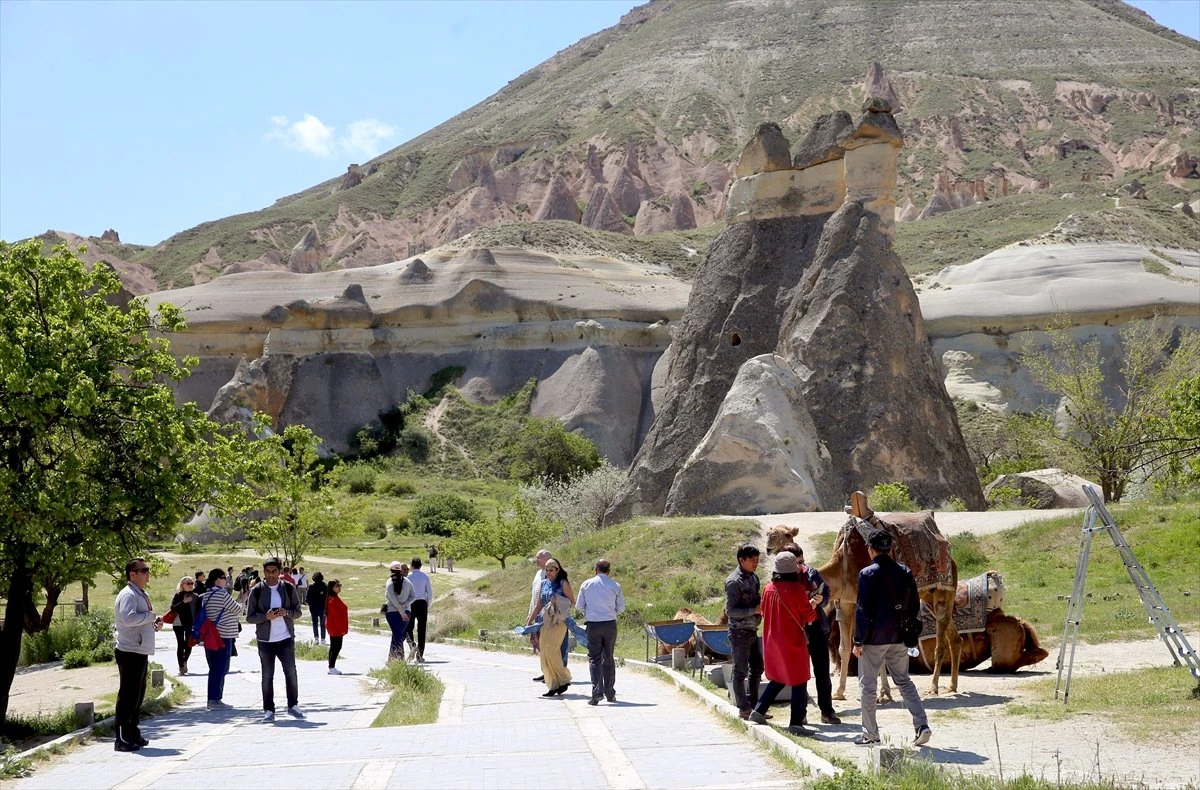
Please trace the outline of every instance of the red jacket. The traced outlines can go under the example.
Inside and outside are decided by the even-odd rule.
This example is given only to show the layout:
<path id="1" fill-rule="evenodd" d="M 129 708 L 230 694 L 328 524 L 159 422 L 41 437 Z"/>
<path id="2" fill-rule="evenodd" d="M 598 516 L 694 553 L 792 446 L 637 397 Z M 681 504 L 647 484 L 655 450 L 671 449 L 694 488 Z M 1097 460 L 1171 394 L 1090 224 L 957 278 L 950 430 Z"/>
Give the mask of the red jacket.
<path id="1" fill-rule="evenodd" d="M 338 597 L 331 595 L 326 600 L 326 631 L 331 636 L 345 636 L 349 630 L 347 605 Z"/>
<path id="2" fill-rule="evenodd" d="M 791 686 L 807 683 L 811 676 L 809 654 L 803 626 L 815 621 L 817 615 L 808 598 L 809 593 L 808 586 L 804 581 L 790 582 L 771 582 L 763 592 L 761 605 L 763 617 L 764 668 L 767 679 Z"/>

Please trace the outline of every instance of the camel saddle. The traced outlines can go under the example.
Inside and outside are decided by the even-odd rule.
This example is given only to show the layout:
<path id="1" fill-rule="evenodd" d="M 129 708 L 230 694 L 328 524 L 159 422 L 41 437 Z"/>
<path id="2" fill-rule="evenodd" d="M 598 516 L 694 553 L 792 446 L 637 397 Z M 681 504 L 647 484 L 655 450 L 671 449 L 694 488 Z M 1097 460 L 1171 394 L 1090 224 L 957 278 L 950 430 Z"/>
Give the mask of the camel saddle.
<path id="1" fill-rule="evenodd" d="M 865 542 L 874 529 L 884 529 L 893 539 L 892 557 L 895 561 L 907 566 L 912 573 L 919 592 L 931 589 L 951 590 L 955 587 L 951 566 L 950 542 L 940 533 L 931 510 L 919 513 L 889 513 L 885 519 L 872 512 L 865 519 L 851 516 L 846 526 L 854 526 Z"/>
<path id="2" fill-rule="evenodd" d="M 960 582 L 956 591 L 953 615 L 953 621 L 956 629 L 960 635 L 985 631 L 987 622 L 989 594 L 992 581 L 992 573 L 986 572 L 973 578 Z M 930 639 L 936 637 L 936 618 L 926 602 L 922 601 L 920 615 L 922 623 L 921 640 Z"/>

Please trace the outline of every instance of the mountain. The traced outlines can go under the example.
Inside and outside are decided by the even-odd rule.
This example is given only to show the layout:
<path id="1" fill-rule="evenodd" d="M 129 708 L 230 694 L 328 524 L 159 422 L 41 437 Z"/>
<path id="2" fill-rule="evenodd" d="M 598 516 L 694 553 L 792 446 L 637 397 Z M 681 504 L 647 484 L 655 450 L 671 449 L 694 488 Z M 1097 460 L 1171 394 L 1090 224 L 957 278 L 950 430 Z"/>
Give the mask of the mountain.
<path id="1" fill-rule="evenodd" d="M 899 166 L 899 253 L 911 272 L 972 260 L 1000 246 L 1059 229 L 1059 241 L 1076 235 L 1188 248 L 1200 247 L 1196 226 L 1178 227 L 1170 207 L 1197 199 L 1200 43 L 1158 25 L 1142 12 L 1118 0 L 949 0 L 916 3 L 884 0 L 654 0 L 528 71 L 480 104 L 367 163 L 349 163 L 345 173 L 258 211 L 203 223 L 152 247 L 112 249 L 99 239 L 89 241 L 111 257 L 152 272 L 157 287 L 181 287 L 240 270 L 286 270 L 305 272 L 372 265 L 408 257 L 481 228 L 518 224 L 505 240 L 555 253 L 564 231 L 544 239 L 541 220 L 587 221 L 591 232 L 570 241 L 570 250 L 637 256 L 635 240 L 699 228 L 689 240 L 671 238 L 650 254 L 684 274 L 723 220 L 724 196 L 738 148 L 761 121 L 777 121 L 787 135 L 801 135 L 817 116 L 837 109 L 857 110 L 869 80 L 892 92 L 906 145 Z M 1126 213 L 1112 217 L 1112 190 L 1137 178 L 1147 201 L 1125 200 Z"/>

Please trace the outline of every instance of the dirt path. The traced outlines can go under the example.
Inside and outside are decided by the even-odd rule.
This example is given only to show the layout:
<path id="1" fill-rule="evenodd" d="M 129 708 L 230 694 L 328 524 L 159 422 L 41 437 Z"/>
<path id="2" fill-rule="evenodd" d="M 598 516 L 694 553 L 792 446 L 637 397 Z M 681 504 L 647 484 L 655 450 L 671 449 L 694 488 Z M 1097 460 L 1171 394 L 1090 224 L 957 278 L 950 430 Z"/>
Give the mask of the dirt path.
<path id="1" fill-rule="evenodd" d="M 447 447 L 452 448 L 461 456 L 472 475 L 478 479 L 481 475 L 470 456 L 463 447 L 453 442 L 440 431 L 441 420 L 449 406 L 449 398 L 443 397 L 425 416 L 423 424 L 433 435 L 439 443 L 440 452 L 439 460 L 445 463 Z"/>

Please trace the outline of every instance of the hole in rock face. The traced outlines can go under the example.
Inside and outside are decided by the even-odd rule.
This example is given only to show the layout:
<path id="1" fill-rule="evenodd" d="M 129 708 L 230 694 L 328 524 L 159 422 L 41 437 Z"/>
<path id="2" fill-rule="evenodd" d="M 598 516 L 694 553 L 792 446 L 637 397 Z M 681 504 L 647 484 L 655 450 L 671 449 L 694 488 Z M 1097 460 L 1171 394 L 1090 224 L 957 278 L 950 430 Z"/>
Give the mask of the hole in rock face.
<path id="1" fill-rule="evenodd" d="M 736 346 L 740 345 L 741 341 L 740 335 L 737 333 L 733 333 L 731 337 L 731 342 L 730 340 L 732 346 Z"/>

